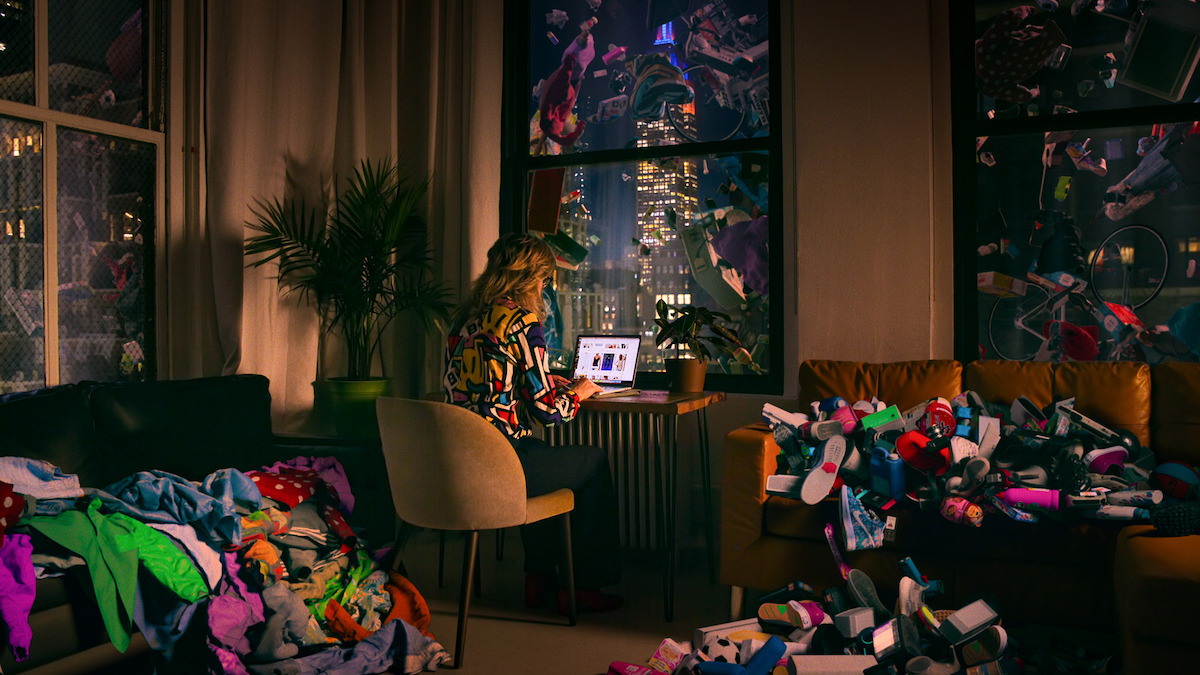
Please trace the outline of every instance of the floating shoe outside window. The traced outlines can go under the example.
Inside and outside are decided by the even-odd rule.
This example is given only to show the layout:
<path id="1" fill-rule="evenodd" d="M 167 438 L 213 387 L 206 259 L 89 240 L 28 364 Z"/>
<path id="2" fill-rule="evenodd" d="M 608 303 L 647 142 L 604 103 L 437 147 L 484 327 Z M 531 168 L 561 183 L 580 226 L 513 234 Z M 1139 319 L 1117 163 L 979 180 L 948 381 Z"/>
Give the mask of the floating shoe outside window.
<path id="1" fill-rule="evenodd" d="M 659 119 L 665 114 L 665 104 L 682 104 L 691 103 L 695 97 L 694 91 L 684 79 L 682 71 L 670 62 L 665 55 L 658 53 L 648 53 L 637 56 L 633 64 L 633 74 L 635 78 L 630 115 L 634 119 Z"/>

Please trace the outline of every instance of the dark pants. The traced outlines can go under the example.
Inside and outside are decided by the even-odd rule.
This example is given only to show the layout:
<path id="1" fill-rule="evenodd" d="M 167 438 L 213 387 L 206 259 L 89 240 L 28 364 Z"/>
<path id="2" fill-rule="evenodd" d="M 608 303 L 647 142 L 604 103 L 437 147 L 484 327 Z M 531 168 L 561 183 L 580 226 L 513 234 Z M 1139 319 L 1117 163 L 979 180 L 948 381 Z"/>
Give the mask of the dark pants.
<path id="1" fill-rule="evenodd" d="M 606 451 L 593 446 L 564 446 L 552 447 L 540 439 L 529 437 L 512 442 L 526 475 L 527 496 L 537 496 L 567 487 L 574 492 L 575 508 L 571 515 L 572 547 L 576 587 L 580 589 L 596 589 L 619 582 L 621 574 L 617 503 Z M 552 575 L 562 559 L 561 525 L 557 517 L 522 526 L 521 533 L 525 554 L 525 572 Z"/>

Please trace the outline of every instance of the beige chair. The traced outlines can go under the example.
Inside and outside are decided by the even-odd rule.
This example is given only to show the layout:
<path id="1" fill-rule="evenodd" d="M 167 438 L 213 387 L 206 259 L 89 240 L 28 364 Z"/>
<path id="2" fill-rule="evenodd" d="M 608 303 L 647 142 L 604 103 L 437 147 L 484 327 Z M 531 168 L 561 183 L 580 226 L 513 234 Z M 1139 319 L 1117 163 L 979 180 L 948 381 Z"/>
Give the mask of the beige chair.
<path id="1" fill-rule="evenodd" d="M 466 531 L 454 664 L 460 668 L 463 662 L 466 629 L 480 530 L 496 530 L 540 521 L 555 516 L 561 517 L 565 544 L 563 567 L 566 573 L 569 624 L 575 626 L 577 619 L 569 516 L 574 507 L 574 493 L 566 488 L 536 497 L 526 497 L 525 476 L 516 453 L 504 435 L 481 416 L 460 406 L 439 402 L 382 397 L 376 401 L 382 447 L 397 516 L 408 525 L 429 529 Z"/>

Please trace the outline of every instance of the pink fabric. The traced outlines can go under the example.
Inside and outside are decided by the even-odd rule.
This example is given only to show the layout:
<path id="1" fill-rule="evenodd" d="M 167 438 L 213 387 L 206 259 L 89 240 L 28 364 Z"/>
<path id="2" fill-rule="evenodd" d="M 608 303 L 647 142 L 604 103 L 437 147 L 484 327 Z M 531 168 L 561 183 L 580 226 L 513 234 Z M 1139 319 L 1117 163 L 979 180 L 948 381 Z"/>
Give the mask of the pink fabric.
<path id="1" fill-rule="evenodd" d="M 29 616 L 35 597 L 35 573 L 31 558 L 32 548 L 30 535 L 10 533 L 0 550 L 0 621 L 7 626 L 9 643 L 16 661 L 21 662 L 27 658 L 32 637 Z"/>

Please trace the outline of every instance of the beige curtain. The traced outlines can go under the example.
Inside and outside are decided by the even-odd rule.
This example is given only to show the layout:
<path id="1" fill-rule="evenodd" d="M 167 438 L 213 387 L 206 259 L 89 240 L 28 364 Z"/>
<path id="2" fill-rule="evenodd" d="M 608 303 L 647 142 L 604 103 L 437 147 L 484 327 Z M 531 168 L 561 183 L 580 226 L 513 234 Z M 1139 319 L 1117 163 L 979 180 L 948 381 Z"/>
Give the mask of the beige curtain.
<path id="1" fill-rule="evenodd" d="M 199 140 L 202 179 L 192 186 L 201 196 L 201 218 L 168 226 L 165 270 L 170 325 L 164 327 L 164 377 L 178 378 L 236 372 L 265 374 L 270 380 L 277 431 L 313 431 L 311 383 L 316 376 L 318 327 L 314 310 L 294 297 L 281 297 L 271 268 L 246 268 L 241 249 L 256 198 L 301 197 L 313 204 L 326 204 L 336 176 L 343 176 L 364 157 L 404 156 L 417 171 L 432 171 L 433 181 L 424 212 L 431 225 L 437 272 L 457 289 L 481 266 L 481 257 L 498 231 L 500 81 L 502 77 L 501 4 L 482 0 L 391 1 L 387 0 L 287 0 L 244 2 L 213 0 L 205 7 L 202 136 Z M 398 394 L 411 395 L 437 388 L 442 337 L 414 334 L 402 316 L 387 336 L 386 367 Z"/>

